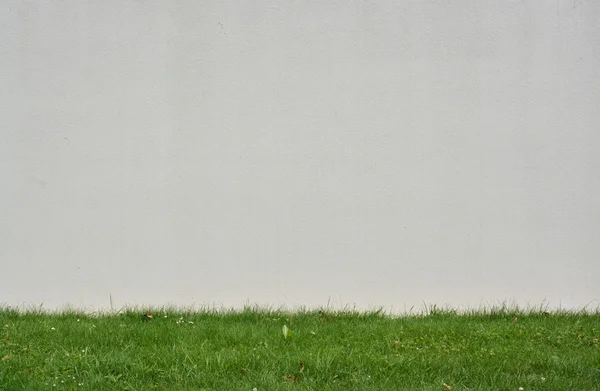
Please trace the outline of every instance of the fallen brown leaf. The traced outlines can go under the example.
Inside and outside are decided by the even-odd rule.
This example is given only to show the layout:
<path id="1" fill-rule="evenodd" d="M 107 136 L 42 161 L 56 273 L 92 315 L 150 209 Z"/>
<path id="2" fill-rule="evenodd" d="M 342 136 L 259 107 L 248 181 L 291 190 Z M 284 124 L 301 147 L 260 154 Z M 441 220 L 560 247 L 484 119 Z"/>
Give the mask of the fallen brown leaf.
<path id="1" fill-rule="evenodd" d="M 518 317 L 514 317 L 512 320 L 513 324 L 514 323 L 518 321 Z"/>
<path id="2" fill-rule="evenodd" d="M 294 375 L 290 376 L 283 376 L 283 379 L 289 382 L 293 382 L 297 380 L 296 376 L 292 376 Z"/>
<path id="3" fill-rule="evenodd" d="M 452 390 L 452 387 L 448 385 L 445 383 L 442 384 L 442 385 L 445 390 L 448 391 Z"/>
<path id="4" fill-rule="evenodd" d="M 5 361 L 9 360 L 9 356 L 8 355 L 4 355 L 6 356 L 2 357 L 1 361 Z"/>
<path id="5" fill-rule="evenodd" d="M 305 366 L 304 362 L 300 362 L 300 371 L 298 372 L 302 373 L 304 371 L 305 367 Z"/>
<path id="6" fill-rule="evenodd" d="M 146 312 L 145 317 L 149 319 L 152 319 L 153 317 L 151 313 L 150 312 Z"/>

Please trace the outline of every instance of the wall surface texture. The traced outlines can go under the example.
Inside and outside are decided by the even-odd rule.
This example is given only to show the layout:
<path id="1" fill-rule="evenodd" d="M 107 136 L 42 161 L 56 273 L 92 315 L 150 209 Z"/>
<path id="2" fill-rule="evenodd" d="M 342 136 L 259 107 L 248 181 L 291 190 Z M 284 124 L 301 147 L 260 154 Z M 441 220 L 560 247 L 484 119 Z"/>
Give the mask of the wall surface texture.
<path id="1" fill-rule="evenodd" d="M 0 14 L 0 304 L 96 308 L 127 304 L 322 306 L 382 307 L 399 311 L 428 304 L 475 307 L 513 300 L 522 304 L 579 307 L 600 304 L 600 2 L 593 0 L 336 1 L 306 0 L 161 1 L 157 0 L 4 0 Z"/>

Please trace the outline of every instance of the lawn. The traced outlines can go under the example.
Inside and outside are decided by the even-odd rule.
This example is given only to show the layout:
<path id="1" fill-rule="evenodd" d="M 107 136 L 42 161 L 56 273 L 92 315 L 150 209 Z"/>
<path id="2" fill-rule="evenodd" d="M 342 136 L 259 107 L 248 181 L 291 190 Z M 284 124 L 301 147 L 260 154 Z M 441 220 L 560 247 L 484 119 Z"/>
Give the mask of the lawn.
<path id="1" fill-rule="evenodd" d="M 526 311 L 504 308 L 462 313 L 432 308 L 420 315 L 391 316 L 376 312 L 334 311 L 302 311 L 290 312 L 251 308 L 237 312 L 212 310 L 192 311 L 163 309 L 145 310 L 132 309 L 117 313 L 89 314 L 75 312 L 51 313 L 17 310 L 4 307 L 0 309 L 0 390 L 257 390 L 487 390 L 600 390 L 600 312 L 564 312 Z"/>

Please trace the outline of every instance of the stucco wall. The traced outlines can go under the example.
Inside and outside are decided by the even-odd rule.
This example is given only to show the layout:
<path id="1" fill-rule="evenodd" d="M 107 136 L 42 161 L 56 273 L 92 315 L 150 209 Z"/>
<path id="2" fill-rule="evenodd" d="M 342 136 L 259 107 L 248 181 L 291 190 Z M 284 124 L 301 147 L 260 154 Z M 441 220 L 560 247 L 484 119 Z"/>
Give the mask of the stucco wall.
<path id="1" fill-rule="evenodd" d="M 247 302 L 276 305 L 382 306 L 399 310 L 428 303 L 471 307 L 503 301 L 569 307 L 600 303 L 600 2 L 594 0 L 386 1 L 262 1 L 130 0 L 34 1 L 4 0 L 0 16 L 0 179 L 0 303 L 103 308 L 113 304 L 241 305 Z"/>

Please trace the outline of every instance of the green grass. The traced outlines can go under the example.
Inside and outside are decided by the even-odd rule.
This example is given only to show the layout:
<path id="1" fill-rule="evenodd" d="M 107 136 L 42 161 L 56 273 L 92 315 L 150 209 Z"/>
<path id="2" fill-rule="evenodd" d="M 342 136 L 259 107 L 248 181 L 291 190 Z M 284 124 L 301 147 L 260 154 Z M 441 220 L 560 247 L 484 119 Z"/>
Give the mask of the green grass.
<path id="1" fill-rule="evenodd" d="M 445 390 L 444 384 L 455 390 L 586 390 L 600 390 L 600 313 L 523 311 L 500 308 L 460 314 L 432 309 L 427 314 L 393 317 L 378 312 L 328 311 L 301 311 L 292 313 L 255 309 L 239 311 L 206 311 L 152 310 L 152 320 L 144 316 L 145 311 L 130 310 L 120 313 L 94 315 L 72 312 L 56 314 L 0 308 L 0 390 L 259 390 Z"/>

